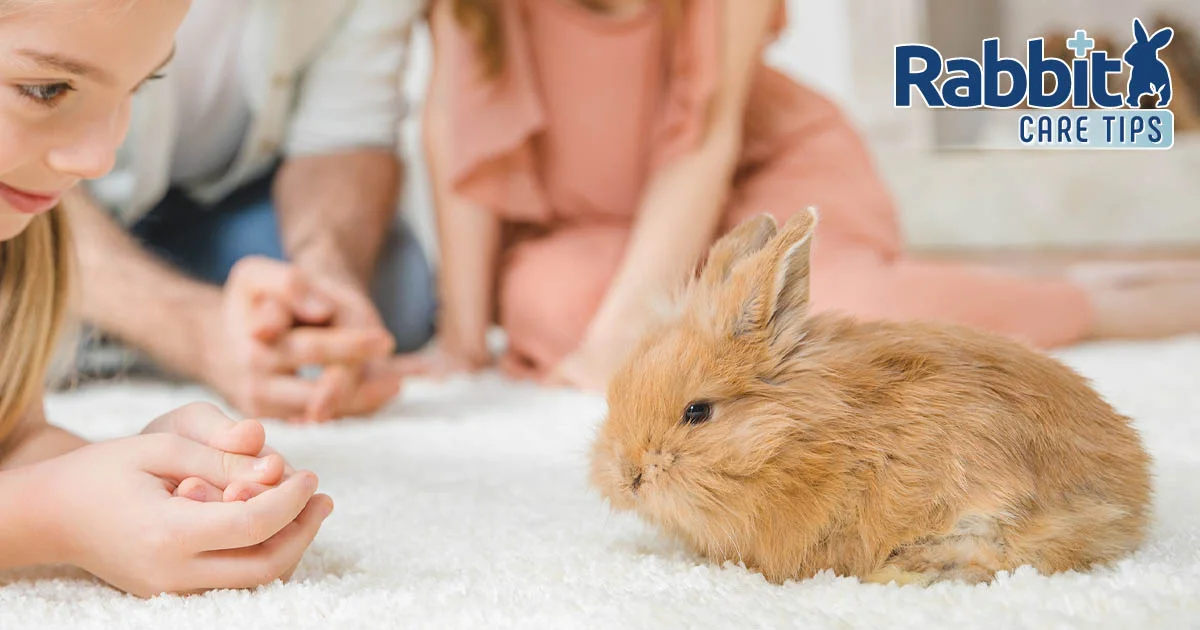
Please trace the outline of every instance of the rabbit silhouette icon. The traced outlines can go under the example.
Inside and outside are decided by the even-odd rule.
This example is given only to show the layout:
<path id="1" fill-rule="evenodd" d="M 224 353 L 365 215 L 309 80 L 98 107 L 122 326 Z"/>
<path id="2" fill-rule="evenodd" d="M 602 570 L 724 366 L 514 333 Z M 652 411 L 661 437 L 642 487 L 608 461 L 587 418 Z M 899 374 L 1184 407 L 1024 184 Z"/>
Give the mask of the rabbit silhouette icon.
<path id="1" fill-rule="evenodd" d="M 1132 108 L 1138 108 L 1143 95 L 1157 95 L 1156 108 L 1165 108 L 1171 101 L 1171 83 L 1170 72 L 1167 66 L 1159 57 L 1159 51 L 1170 43 L 1174 35 L 1174 29 L 1167 27 L 1157 30 L 1151 38 L 1139 18 L 1133 21 L 1134 41 L 1123 54 L 1123 60 L 1131 69 L 1125 104 Z"/>

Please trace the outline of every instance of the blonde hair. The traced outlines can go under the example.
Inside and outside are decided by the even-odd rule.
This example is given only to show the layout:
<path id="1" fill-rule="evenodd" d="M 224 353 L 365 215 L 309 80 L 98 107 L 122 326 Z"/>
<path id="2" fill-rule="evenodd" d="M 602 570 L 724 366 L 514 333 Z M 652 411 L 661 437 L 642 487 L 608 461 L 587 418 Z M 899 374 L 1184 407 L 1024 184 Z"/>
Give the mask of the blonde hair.
<path id="1" fill-rule="evenodd" d="M 55 356 L 56 344 L 64 327 L 70 296 L 71 239 L 64 211 L 59 207 L 34 218 L 23 233 L 0 244 L 0 442 L 7 437 L 42 389 Z M 0 10 L 7 4 L 0 0 Z"/>

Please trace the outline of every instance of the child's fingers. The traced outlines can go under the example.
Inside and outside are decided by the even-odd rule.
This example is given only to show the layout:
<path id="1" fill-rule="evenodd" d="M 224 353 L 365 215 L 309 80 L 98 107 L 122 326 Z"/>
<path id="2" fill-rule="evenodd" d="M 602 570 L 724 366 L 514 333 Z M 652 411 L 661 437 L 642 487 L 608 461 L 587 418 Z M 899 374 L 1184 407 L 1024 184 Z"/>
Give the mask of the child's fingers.
<path id="1" fill-rule="evenodd" d="M 252 481 L 268 484 L 278 483 L 283 474 L 284 463 L 282 457 L 276 454 L 259 457 L 231 453 L 173 434 L 144 435 L 137 439 L 147 440 L 147 446 L 141 455 L 141 464 L 147 472 L 164 478 L 181 480 L 191 477 L 198 477 L 219 488 L 224 488 L 236 481 Z"/>
<path id="2" fill-rule="evenodd" d="M 264 542 L 256 545 L 205 553 L 200 560 L 200 571 L 207 577 L 205 581 L 221 588 L 251 588 L 280 579 L 287 579 L 295 569 L 333 508 L 332 499 L 323 493 L 312 497 L 297 517 Z"/>
<path id="3" fill-rule="evenodd" d="M 233 453 L 245 455 L 257 455 L 265 445 L 265 430 L 257 420 L 234 421 L 213 404 L 190 404 L 174 410 L 160 417 L 146 427 L 143 433 L 172 433 L 207 446 Z"/>
<path id="4" fill-rule="evenodd" d="M 197 550 L 212 551 L 238 549 L 258 545 L 276 535 L 297 517 L 313 497 L 317 487 L 317 477 L 310 472 L 304 471 L 244 502 L 236 502 L 180 504 L 184 507 L 173 515 L 183 522 L 179 525 L 187 529 L 189 539 Z"/>
<path id="5" fill-rule="evenodd" d="M 201 502 L 218 502 L 223 500 L 223 493 L 220 489 L 204 480 L 197 477 L 189 477 L 181 482 L 175 491 L 175 496 Z"/>
<path id="6" fill-rule="evenodd" d="M 272 487 L 268 485 L 250 482 L 235 482 L 226 487 L 219 499 L 228 502 L 235 502 L 239 501 L 244 502 L 258 496 Z"/>

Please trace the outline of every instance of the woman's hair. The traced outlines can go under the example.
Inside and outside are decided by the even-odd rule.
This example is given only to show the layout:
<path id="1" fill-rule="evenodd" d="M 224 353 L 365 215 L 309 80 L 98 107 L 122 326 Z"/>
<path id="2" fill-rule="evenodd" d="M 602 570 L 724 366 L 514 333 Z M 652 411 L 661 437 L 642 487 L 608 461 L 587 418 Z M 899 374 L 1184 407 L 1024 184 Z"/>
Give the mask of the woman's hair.
<path id="1" fill-rule="evenodd" d="M 72 261 L 70 235 L 64 212 L 60 207 L 34 218 L 22 234 L 0 244 L 0 442 L 7 437 L 45 383 L 54 355 L 56 343 L 64 325 L 69 300 L 70 272 Z M 0 10 L 5 6 L 5 0 L 0 0 Z"/>
<path id="2" fill-rule="evenodd" d="M 467 31 L 475 41 L 477 51 L 486 75 L 490 78 L 495 78 L 503 73 L 504 67 L 505 41 L 499 6 L 499 2 L 513 0 L 451 0 L 453 4 L 453 14 L 460 27 Z M 666 13 L 668 26 L 676 24 L 681 13 L 683 0 L 660 0 Z M 571 0 L 594 10 L 603 10 L 605 6 L 603 0 Z"/>

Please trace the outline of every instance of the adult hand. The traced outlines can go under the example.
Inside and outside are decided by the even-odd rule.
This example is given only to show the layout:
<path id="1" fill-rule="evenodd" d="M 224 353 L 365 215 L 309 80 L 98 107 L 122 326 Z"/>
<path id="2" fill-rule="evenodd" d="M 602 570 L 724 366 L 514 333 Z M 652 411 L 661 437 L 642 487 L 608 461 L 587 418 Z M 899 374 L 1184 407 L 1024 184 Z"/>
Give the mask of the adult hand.
<path id="1" fill-rule="evenodd" d="M 321 422 L 339 417 L 368 415 L 375 412 L 399 393 L 402 377 L 390 361 L 395 343 L 364 288 L 353 279 L 329 274 L 314 274 L 311 282 L 321 293 L 329 298 L 334 306 L 328 325 L 336 328 L 377 331 L 388 339 L 384 357 L 357 363 L 341 362 L 328 363 L 323 368 L 316 394 L 306 410 L 306 418 L 311 421 Z"/>
<path id="2" fill-rule="evenodd" d="M 248 501 L 202 503 L 172 495 L 179 481 L 194 476 L 223 489 L 238 480 L 268 481 L 279 474 L 278 466 L 261 466 L 258 458 L 228 453 L 174 434 L 157 433 L 93 444 L 36 465 L 30 472 L 36 476 L 48 533 L 58 541 L 56 562 L 76 565 L 122 590 L 144 598 L 161 593 L 188 593 L 217 588 L 250 588 L 276 580 L 295 567 L 333 507 L 327 495 L 315 494 L 318 479 L 310 471 L 299 472 Z"/>
<path id="3" fill-rule="evenodd" d="M 361 306 L 346 299 L 346 294 L 330 282 L 319 287 L 292 265 L 254 256 L 237 263 L 225 286 L 221 309 L 205 333 L 210 348 L 201 372 L 205 380 L 244 415 L 292 420 L 323 420 L 350 411 L 376 408 L 398 391 L 399 376 L 365 372 L 364 365 L 390 357 L 395 342 L 381 324 L 362 324 Z M 300 368 L 313 365 L 327 368 L 322 380 L 313 381 L 297 374 Z M 347 388 L 347 382 L 358 386 Z"/>

